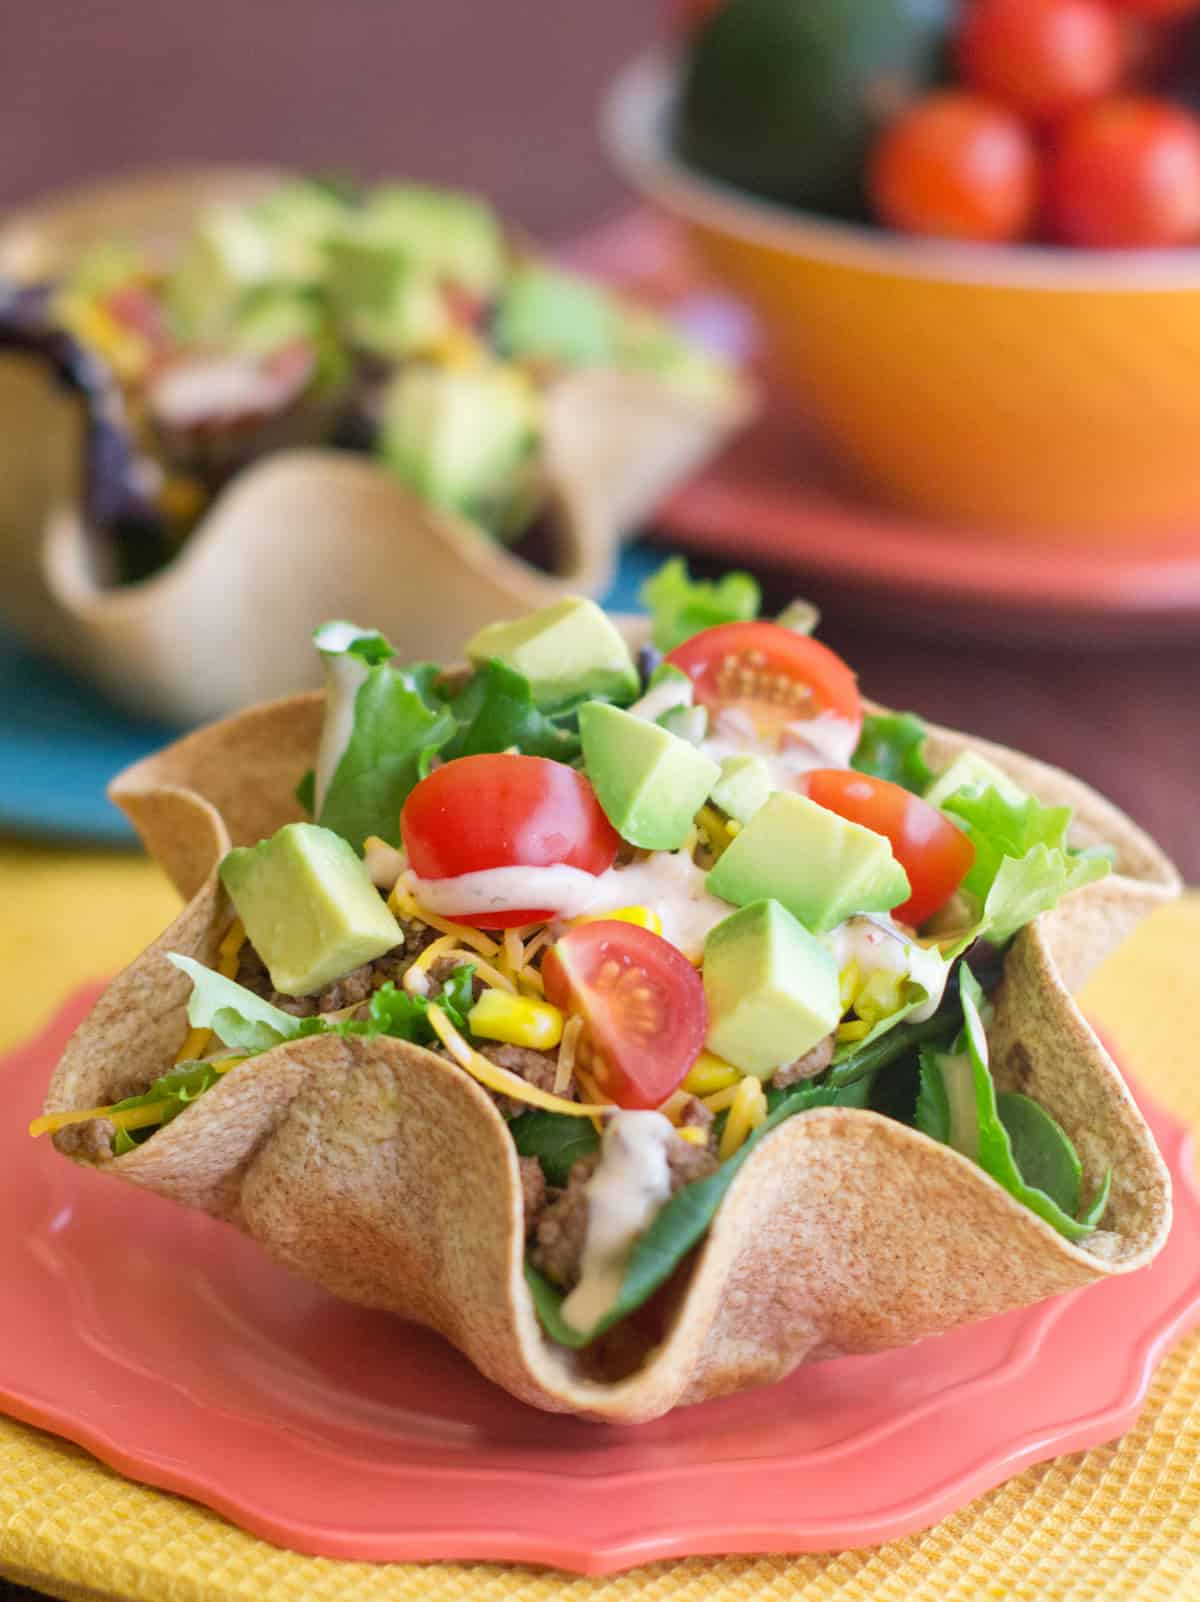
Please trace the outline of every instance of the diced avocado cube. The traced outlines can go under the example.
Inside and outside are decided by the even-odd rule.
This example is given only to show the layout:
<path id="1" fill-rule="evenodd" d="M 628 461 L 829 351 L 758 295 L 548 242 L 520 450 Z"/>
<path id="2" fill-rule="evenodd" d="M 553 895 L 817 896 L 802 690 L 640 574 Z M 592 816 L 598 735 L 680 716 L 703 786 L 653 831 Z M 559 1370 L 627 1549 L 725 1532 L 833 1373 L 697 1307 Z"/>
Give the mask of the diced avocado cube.
<path id="1" fill-rule="evenodd" d="M 639 679 L 628 645 L 617 628 L 593 600 L 571 596 L 522 618 L 485 625 L 466 645 L 466 655 L 473 664 L 498 659 L 529 680 L 536 705 L 545 709 L 579 698 L 597 697 L 626 702 L 637 693 Z"/>
<path id="2" fill-rule="evenodd" d="M 493 336 L 497 349 L 514 358 L 553 362 L 568 367 L 600 366 L 615 362 L 617 317 L 613 303 L 605 291 L 578 277 L 531 262 L 515 270 L 494 313 Z"/>
<path id="3" fill-rule="evenodd" d="M 1016 804 L 1028 799 L 1028 793 L 998 767 L 986 758 L 972 751 L 966 751 L 961 753 L 925 792 L 924 799 L 936 808 L 963 788 L 995 788 L 1006 801 Z"/>
<path id="4" fill-rule="evenodd" d="M 769 895 L 777 899 L 810 931 L 828 931 L 853 913 L 888 910 L 907 900 L 911 893 L 907 875 L 892 853 L 890 842 L 883 836 L 847 820 L 801 795 L 776 790 L 736 835 L 707 877 L 707 888 L 714 894 L 742 907 Z"/>
<path id="5" fill-rule="evenodd" d="M 309 823 L 291 823 L 257 845 L 232 849 L 220 863 L 220 877 L 245 927 L 248 939 L 266 964 L 275 989 L 292 997 L 312 994 L 403 942 L 402 931 L 370 878 L 364 863 L 345 839 L 331 831 Z"/>
<path id="6" fill-rule="evenodd" d="M 257 357 L 265 357 L 287 345 L 303 340 L 313 352 L 316 362 L 316 386 L 325 391 L 337 388 L 349 378 L 350 356 L 338 337 L 322 301 L 310 293 L 284 286 L 254 290 L 238 310 L 226 336 L 230 348 Z"/>
<path id="7" fill-rule="evenodd" d="M 581 706 L 579 720 L 585 768 L 607 817 L 619 834 L 630 843 L 647 849 L 673 850 L 682 845 L 720 770 L 717 764 L 692 745 L 662 727 L 607 704 L 593 701 Z"/>
<path id="8" fill-rule="evenodd" d="M 194 231 L 180 255 L 167 284 L 166 298 L 169 315 L 179 337 L 190 342 L 219 339 L 229 325 L 242 295 L 270 279 L 274 260 L 268 231 L 246 209 L 224 208 L 209 213 Z"/>
<path id="9" fill-rule="evenodd" d="M 414 363 L 403 368 L 389 383 L 384 394 L 377 448 L 386 465 L 423 498 L 493 527 L 521 492 L 537 436 L 536 403 L 519 375 L 498 366 L 450 370 Z"/>
<path id="10" fill-rule="evenodd" d="M 716 925 L 705 941 L 702 975 L 709 1011 L 708 1049 L 747 1073 L 766 1078 L 778 1068 L 804 1055 L 837 1026 L 841 1009 L 836 961 L 826 946 L 807 931 L 777 900 L 763 899 L 751 903 Z"/>
<path id="11" fill-rule="evenodd" d="M 486 203 L 469 195 L 417 185 L 396 185 L 377 186 L 371 193 L 360 215 L 364 234 L 402 255 L 433 278 L 451 282 L 482 299 L 490 299 L 497 291 L 506 270 L 506 246 L 497 217 Z"/>
<path id="12" fill-rule="evenodd" d="M 642 307 L 619 307 L 616 341 L 616 362 L 620 367 L 650 373 L 679 392 L 701 399 L 727 399 L 732 382 L 731 369 L 726 362 L 683 334 L 664 319 Z"/>
<path id="13" fill-rule="evenodd" d="M 320 285 L 326 277 L 328 266 L 326 247 L 346 226 L 351 213 L 345 201 L 334 193 L 329 186 L 309 179 L 295 178 L 277 185 L 250 209 L 269 236 L 273 261 L 273 279 L 294 287 Z"/>
<path id="14" fill-rule="evenodd" d="M 372 239 L 359 228 L 333 239 L 327 247 L 328 271 L 327 288 L 336 316 L 354 343 L 371 353 L 396 360 L 433 347 L 450 333 L 453 323 L 450 308 L 434 276 L 386 242 Z"/>
<path id="15" fill-rule="evenodd" d="M 759 756 L 747 753 L 728 756 L 722 759 L 720 776 L 711 793 L 712 801 L 730 817 L 744 824 L 766 803 L 772 788 L 771 774 L 766 762 Z"/>

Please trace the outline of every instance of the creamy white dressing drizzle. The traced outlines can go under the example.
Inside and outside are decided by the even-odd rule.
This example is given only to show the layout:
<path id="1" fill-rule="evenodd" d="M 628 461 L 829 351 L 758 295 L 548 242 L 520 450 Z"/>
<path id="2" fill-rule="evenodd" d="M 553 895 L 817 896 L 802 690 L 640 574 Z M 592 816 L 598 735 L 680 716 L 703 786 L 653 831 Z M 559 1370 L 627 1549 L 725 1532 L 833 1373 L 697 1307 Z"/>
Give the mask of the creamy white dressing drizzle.
<path id="1" fill-rule="evenodd" d="M 814 718 L 796 720 L 785 727 L 776 746 L 770 745 L 761 738 L 750 715 L 736 707 L 729 707 L 717 714 L 705 739 L 700 742 L 699 749 L 718 763 L 727 756 L 750 754 L 761 757 L 769 770 L 773 790 L 793 790 L 798 776 L 817 768 L 847 768 L 859 735 L 856 725 L 831 713 L 823 713 Z"/>
<path id="2" fill-rule="evenodd" d="M 683 851 L 654 853 L 645 860 L 610 869 L 598 876 L 562 864 L 548 867 L 508 866 L 437 880 L 424 879 L 409 871 L 401 878 L 416 901 L 435 914 L 468 923 L 480 915 L 525 908 L 551 909 L 561 919 L 599 914 L 635 904 L 651 907 L 662 921 L 664 937 L 690 957 L 700 955 L 708 931 L 732 912 L 729 904 L 707 892 L 704 873 Z"/>
<path id="3" fill-rule="evenodd" d="M 369 637 L 373 632 L 342 622 L 330 622 L 317 631 L 316 644 L 325 662 L 326 682 L 326 705 L 314 776 L 314 816 L 319 817 L 327 793 L 337 768 L 353 734 L 356 695 L 370 670 L 368 664 L 348 649 L 357 639 Z"/>
<path id="4" fill-rule="evenodd" d="M 666 1117 L 654 1111 L 620 1111 L 608 1121 L 602 1140 L 600 1163 L 587 1186 L 588 1217 L 579 1283 L 563 1301 L 561 1312 L 565 1321 L 580 1333 L 590 1330 L 616 1303 L 633 1245 L 669 1198 L 671 1185 L 667 1148 L 677 1135 Z"/>
<path id="5" fill-rule="evenodd" d="M 907 977 L 927 991 L 928 999 L 907 1015 L 913 1022 L 920 1022 L 932 1016 L 940 1004 L 950 969 L 936 948 L 922 946 L 913 940 L 886 915 L 856 915 L 837 927 L 826 938 L 840 971 L 854 961 L 865 977 L 876 972 L 885 972 Z"/>
<path id="6" fill-rule="evenodd" d="M 164 370 L 153 385 L 153 404 L 156 415 L 167 425 L 186 428 L 214 417 L 234 417 L 273 410 L 280 402 L 280 387 L 278 378 L 249 358 L 237 354 L 192 358 Z"/>
<path id="7" fill-rule="evenodd" d="M 630 714 L 650 722 L 656 721 L 663 713 L 676 707 L 692 707 L 694 687 L 690 679 L 671 674 L 666 676 L 629 707 Z"/>

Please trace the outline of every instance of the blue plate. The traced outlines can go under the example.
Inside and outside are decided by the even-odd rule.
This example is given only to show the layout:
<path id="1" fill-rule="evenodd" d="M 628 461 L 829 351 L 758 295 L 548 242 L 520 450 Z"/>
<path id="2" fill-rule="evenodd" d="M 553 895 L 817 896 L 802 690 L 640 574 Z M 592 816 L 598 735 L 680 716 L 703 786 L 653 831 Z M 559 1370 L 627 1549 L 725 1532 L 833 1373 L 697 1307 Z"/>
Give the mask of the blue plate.
<path id="1" fill-rule="evenodd" d="M 134 718 L 7 637 L 0 635 L 0 830 L 43 838 L 129 845 L 135 837 L 122 814 L 106 799 L 105 786 L 118 771 L 177 737 L 181 728 Z M 605 604 L 617 610 L 636 610 L 639 584 L 664 560 L 664 551 L 635 545 L 627 550 Z"/>

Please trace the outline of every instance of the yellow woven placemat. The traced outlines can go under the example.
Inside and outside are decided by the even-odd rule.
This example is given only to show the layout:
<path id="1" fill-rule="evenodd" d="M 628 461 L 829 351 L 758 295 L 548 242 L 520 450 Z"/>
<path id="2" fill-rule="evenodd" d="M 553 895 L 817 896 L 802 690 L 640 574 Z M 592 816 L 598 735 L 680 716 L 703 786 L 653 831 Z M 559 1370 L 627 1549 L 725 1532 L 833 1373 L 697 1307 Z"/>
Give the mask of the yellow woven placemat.
<path id="1" fill-rule="evenodd" d="M 1192 1602 L 1200 1597 L 1200 1335 L 1189 1339 L 1161 1366 L 1140 1421 L 1120 1442 L 1030 1469 L 924 1534 L 865 1552 L 799 1557 L 700 1559 L 655 1564 L 605 1579 L 588 1580 L 522 1567 L 488 1564 L 364 1565 L 298 1556 L 270 1547 L 197 1506 L 125 1481 L 70 1444 L 0 1419 L 0 1574 L 72 1601 L 135 1598 L 142 1602 L 556 1602 L 705 1602 L 711 1599 L 787 1599 L 791 1602 Z M 0 847 L 0 968 L 4 986 L 0 1048 L 38 1026 L 71 987 L 113 971 L 159 930 L 177 903 L 149 865 L 138 860 Z M 1200 1126 L 1200 1039 L 1191 1022 L 1200 956 L 1200 893 L 1155 916 L 1090 985 L 1084 999 L 1090 1012 L 1161 1100 Z"/>

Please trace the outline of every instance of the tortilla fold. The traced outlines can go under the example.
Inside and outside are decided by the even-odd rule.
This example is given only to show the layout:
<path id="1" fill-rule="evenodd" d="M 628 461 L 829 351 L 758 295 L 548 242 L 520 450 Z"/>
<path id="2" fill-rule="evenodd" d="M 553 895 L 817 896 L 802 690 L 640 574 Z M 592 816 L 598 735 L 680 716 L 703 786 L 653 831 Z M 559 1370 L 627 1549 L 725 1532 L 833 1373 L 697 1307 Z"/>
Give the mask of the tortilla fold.
<path id="1" fill-rule="evenodd" d="M 935 769 L 966 748 L 980 751 L 1044 801 L 1074 806 L 1078 840 L 1112 845 L 1116 870 L 1020 932 L 1009 951 L 989 1037 L 997 1085 L 1032 1095 L 1062 1124 L 1080 1152 L 1087 1198 L 1112 1166 L 1113 1191 L 1101 1230 L 1072 1245 L 958 1152 L 873 1112 L 833 1107 L 795 1116 L 762 1140 L 733 1183 L 705 1239 L 676 1282 L 665 1334 L 626 1377 L 606 1380 L 542 1334 L 523 1275 L 524 1231 L 516 1150 L 490 1098 L 459 1068 L 423 1049 L 388 1038 L 314 1038 L 281 1046 L 238 1067 L 141 1147 L 113 1159 L 103 1125 L 83 1125 L 55 1136 L 61 1151 L 244 1229 L 274 1258 L 334 1294 L 436 1328 L 498 1385 L 539 1408 L 616 1422 L 649 1421 L 672 1408 L 781 1378 L 806 1360 L 889 1349 L 1146 1264 L 1164 1243 L 1171 1219 L 1168 1173 L 1120 1074 L 1069 995 L 1145 913 L 1179 892 L 1176 870 L 1142 831 L 1081 782 L 1019 754 L 943 730 L 931 730 L 929 754 Z M 186 1033 L 187 980 L 164 960 L 170 949 L 210 963 L 233 914 L 214 870 L 229 845 L 252 842 L 299 815 L 292 791 L 316 751 L 323 697 L 314 693 L 275 703 L 200 731 L 126 771 L 111 791 L 189 903 L 175 924 L 113 983 L 70 1043 L 48 1090 L 47 1112 L 107 1104 L 144 1087 L 171 1062 Z"/>

